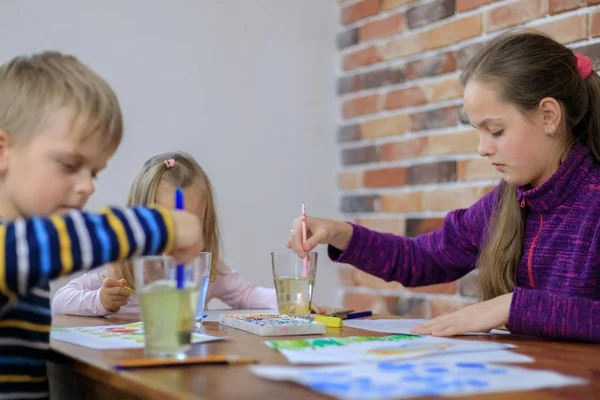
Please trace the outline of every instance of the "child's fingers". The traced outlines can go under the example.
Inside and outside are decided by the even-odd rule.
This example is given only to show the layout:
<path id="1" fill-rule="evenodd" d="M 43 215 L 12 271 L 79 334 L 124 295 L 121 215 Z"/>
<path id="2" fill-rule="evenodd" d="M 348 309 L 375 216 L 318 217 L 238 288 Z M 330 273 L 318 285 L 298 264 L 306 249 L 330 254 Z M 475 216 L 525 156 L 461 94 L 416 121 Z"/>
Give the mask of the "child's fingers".
<path id="1" fill-rule="evenodd" d="M 127 291 L 120 286 L 116 286 L 118 287 L 109 287 L 104 289 L 107 295 L 114 297 L 119 297 L 128 298 L 131 294 L 131 293 Z"/>
<path id="2" fill-rule="evenodd" d="M 314 304 L 312 304 L 311 309 L 312 307 L 312 311 L 316 314 L 320 314 L 321 315 L 326 314 L 326 309 L 318 306 Z"/>
<path id="3" fill-rule="evenodd" d="M 198 255 L 200 248 L 197 242 L 191 246 L 184 248 L 179 248 L 175 249 L 169 254 L 174 258 L 176 262 L 184 264 L 188 262 Z"/>
<path id="4" fill-rule="evenodd" d="M 311 235 L 303 245 L 303 249 L 305 252 L 309 252 L 313 250 L 317 245 L 324 242 L 326 238 L 326 234 L 325 230 L 321 229 L 318 229 Z"/>
<path id="5" fill-rule="evenodd" d="M 302 233 L 300 228 L 295 227 L 292 231 L 290 236 L 288 240 L 288 247 L 289 247 L 296 253 L 300 256 L 303 256 L 302 239 Z"/>
<path id="6" fill-rule="evenodd" d="M 108 288 L 117 287 L 121 287 L 121 284 L 116 280 L 111 278 L 107 278 L 103 280 L 102 285 L 103 287 Z"/>
<path id="7" fill-rule="evenodd" d="M 128 304 L 128 299 L 121 299 L 113 301 L 113 305 L 116 307 L 122 307 Z"/>

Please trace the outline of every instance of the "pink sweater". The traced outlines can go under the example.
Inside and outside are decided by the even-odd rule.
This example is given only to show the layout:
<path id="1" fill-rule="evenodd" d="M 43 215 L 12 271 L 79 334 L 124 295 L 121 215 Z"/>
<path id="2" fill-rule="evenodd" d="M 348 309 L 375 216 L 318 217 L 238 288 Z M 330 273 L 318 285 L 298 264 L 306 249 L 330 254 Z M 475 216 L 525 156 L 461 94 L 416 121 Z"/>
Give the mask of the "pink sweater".
<path id="1" fill-rule="evenodd" d="M 219 299 L 234 309 L 277 309 L 277 302 L 275 289 L 256 286 L 241 279 L 238 273 L 227 266 L 221 259 L 217 267 L 223 275 L 217 275 L 216 279 L 208 285 L 206 304 L 213 298 Z M 110 276 L 109 266 L 107 265 L 95 269 L 71 281 L 55 293 L 52 302 L 52 314 L 66 314 L 88 316 L 101 316 L 113 314 L 105 310 L 100 300 L 99 292 L 103 281 L 102 274 Z M 120 308 L 119 313 L 139 313 L 139 309 L 137 296 L 133 295 L 129 299 L 129 304 Z"/>

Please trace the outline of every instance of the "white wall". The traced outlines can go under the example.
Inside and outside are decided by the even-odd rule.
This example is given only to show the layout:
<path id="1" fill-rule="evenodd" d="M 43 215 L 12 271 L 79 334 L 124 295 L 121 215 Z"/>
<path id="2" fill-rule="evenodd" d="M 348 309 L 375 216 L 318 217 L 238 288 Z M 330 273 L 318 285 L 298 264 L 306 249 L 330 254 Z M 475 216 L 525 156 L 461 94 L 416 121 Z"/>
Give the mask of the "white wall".
<path id="1" fill-rule="evenodd" d="M 206 170 L 215 186 L 225 249 L 225 260 L 246 278 L 262 285 L 272 286 L 269 252 L 284 249 L 292 218 L 299 213 L 301 201 L 306 201 L 308 212 L 314 215 L 337 217 L 335 125 L 338 113 L 334 81 L 336 67 L 335 34 L 337 23 L 337 2 L 320 0 L 181 0 L 165 2 L 141 0 L 91 2 L 75 0 L 3 0 L 0 4 L 0 60 L 4 61 L 17 54 L 47 49 L 55 49 L 73 53 L 106 78 L 119 95 L 125 116 L 126 134 L 123 144 L 105 172 L 101 174 L 90 209 L 107 203 L 122 204 L 135 171 L 148 157 L 160 152 L 181 149 L 191 152 Z M 315 298 L 321 304 L 334 304 L 337 288 L 335 273 L 322 248 Z"/>

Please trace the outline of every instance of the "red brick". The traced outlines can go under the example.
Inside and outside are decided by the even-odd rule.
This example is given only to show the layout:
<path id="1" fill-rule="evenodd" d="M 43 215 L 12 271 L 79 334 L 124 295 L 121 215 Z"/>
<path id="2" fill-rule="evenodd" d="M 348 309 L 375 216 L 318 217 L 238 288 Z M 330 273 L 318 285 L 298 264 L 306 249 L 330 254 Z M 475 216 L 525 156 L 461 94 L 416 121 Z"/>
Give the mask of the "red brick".
<path id="1" fill-rule="evenodd" d="M 413 2 L 417 0 L 382 0 L 381 6 L 381 10 L 388 10 L 396 8 L 402 5 L 405 5 Z"/>
<path id="2" fill-rule="evenodd" d="M 552 15 L 575 9 L 586 6 L 586 0 L 548 0 L 548 12 Z"/>
<path id="3" fill-rule="evenodd" d="M 456 0 L 456 12 L 462 12 L 479 7 L 492 2 L 496 0 Z"/>
<path id="4" fill-rule="evenodd" d="M 465 181 L 483 179 L 495 179 L 500 177 L 498 172 L 487 158 L 480 158 L 476 159 L 458 160 L 457 175 L 459 181 Z"/>
<path id="5" fill-rule="evenodd" d="M 362 185 L 363 177 L 361 171 L 342 171 L 338 176 L 338 186 L 340 189 L 344 189 L 348 190 L 360 188 Z"/>
<path id="6" fill-rule="evenodd" d="M 488 10 L 485 14 L 485 23 L 486 31 L 489 32 L 504 28 L 515 26 L 543 16 L 546 14 L 546 3 L 542 0 L 519 0 L 521 1 L 514 2 Z"/>
<path id="7" fill-rule="evenodd" d="M 587 3 L 588 6 L 593 5 L 600 4 L 600 0 L 588 0 Z"/>
<path id="8" fill-rule="evenodd" d="M 380 211 L 387 213 L 417 212 L 422 211 L 422 203 L 423 193 L 419 191 L 414 192 L 407 192 L 395 194 L 383 194 L 380 198 Z"/>
<path id="9" fill-rule="evenodd" d="M 407 288 L 404 290 L 411 292 L 427 293 L 436 294 L 456 294 L 457 291 L 456 282 L 451 282 L 447 283 L 439 284 L 423 286 L 411 288 Z"/>
<path id="10" fill-rule="evenodd" d="M 460 208 L 467 208 L 476 202 L 488 192 L 491 188 L 481 187 L 460 187 L 462 188 L 444 189 L 427 191 L 423 192 L 423 203 L 422 201 L 423 210 L 428 211 L 449 211 Z M 382 202 L 384 196 L 382 196 Z"/>
<path id="11" fill-rule="evenodd" d="M 407 26 L 411 29 L 427 25 L 432 23 L 449 17 L 453 15 L 455 11 L 455 0 L 434 0 L 434 1 L 412 7 L 406 12 L 406 16 Z"/>
<path id="12" fill-rule="evenodd" d="M 404 114 L 400 114 L 387 117 L 366 121 L 360 127 L 360 137 L 363 139 L 371 139 L 396 135 L 400 135 L 408 131 L 410 122 L 408 116 Z"/>
<path id="13" fill-rule="evenodd" d="M 456 181 L 457 173 L 457 166 L 456 161 L 452 160 L 453 161 L 441 161 L 424 164 L 418 164 L 407 167 L 406 174 L 406 183 L 409 185 L 426 184 Z"/>
<path id="14" fill-rule="evenodd" d="M 431 300 L 431 318 L 434 318 L 438 316 L 452 312 L 457 311 L 467 306 L 476 303 L 472 301 L 458 301 L 447 299 L 440 299 L 436 298 Z"/>
<path id="15" fill-rule="evenodd" d="M 600 11 L 597 11 L 591 14 L 591 25 L 590 29 L 591 31 L 590 33 L 592 37 L 595 37 L 600 36 Z"/>
<path id="16" fill-rule="evenodd" d="M 388 93 L 386 97 L 385 104 L 385 109 L 395 109 L 426 104 L 427 100 L 421 88 L 417 86 L 413 87 L 394 91 Z"/>
<path id="17" fill-rule="evenodd" d="M 382 60 L 376 47 L 371 45 L 370 47 L 350 53 L 344 55 L 343 60 L 343 70 L 351 70 L 360 67 L 369 65 L 374 64 Z"/>
<path id="18" fill-rule="evenodd" d="M 380 98 L 379 94 L 373 94 L 352 99 L 345 100 L 342 105 L 342 114 L 344 118 L 349 118 L 361 115 L 370 114 L 379 111 Z"/>
<path id="19" fill-rule="evenodd" d="M 434 49 L 439 48 L 460 42 L 467 39 L 481 35 L 482 31 L 482 24 L 481 15 L 477 14 L 474 15 L 458 19 L 452 21 L 431 29 L 426 32 L 427 49 Z"/>
<path id="20" fill-rule="evenodd" d="M 379 161 L 379 155 L 378 148 L 372 145 L 370 146 L 366 146 L 346 149 L 342 150 L 342 165 L 346 166 L 373 162 Z"/>
<path id="21" fill-rule="evenodd" d="M 434 76 L 456 71 L 457 63 L 457 59 L 454 53 L 450 52 L 442 54 L 437 54 L 420 60 L 409 62 L 406 67 L 406 79 L 411 80 L 417 79 L 423 77 Z"/>
<path id="22" fill-rule="evenodd" d="M 364 186 L 369 188 L 380 187 L 394 187 L 406 185 L 406 168 L 394 167 L 393 168 L 389 168 L 365 171 L 364 180 Z"/>
<path id="23" fill-rule="evenodd" d="M 404 219 L 398 218 L 391 219 L 373 218 L 361 218 L 356 220 L 356 223 L 369 229 L 374 230 L 379 232 L 390 233 L 397 235 L 405 235 L 405 228 L 406 224 Z"/>
<path id="24" fill-rule="evenodd" d="M 338 143 L 350 142 L 360 140 L 360 128 L 358 124 L 354 124 L 352 125 L 338 126 Z"/>
<path id="25" fill-rule="evenodd" d="M 365 89 L 369 89 L 389 85 L 401 83 L 405 80 L 403 67 L 387 67 L 351 76 L 342 77 L 338 79 L 338 94 L 344 94 L 350 92 L 359 91 Z"/>
<path id="26" fill-rule="evenodd" d="M 587 39 L 589 35 L 588 15 L 584 14 L 580 14 L 550 22 L 535 26 L 535 29 L 552 37 L 557 41 L 566 44 L 582 40 Z"/>
<path id="27" fill-rule="evenodd" d="M 479 141 L 479 135 L 474 129 L 460 132 L 454 134 L 436 135 L 429 136 L 427 146 L 425 150 L 425 155 L 440 155 L 462 153 L 476 153 Z"/>
<path id="28" fill-rule="evenodd" d="M 376 195 L 367 195 L 363 196 L 359 195 L 344 195 L 341 200 L 341 211 L 345 213 L 368 212 L 374 212 L 379 211 L 379 197 Z"/>
<path id="29" fill-rule="evenodd" d="M 410 115 L 410 120 L 411 130 L 414 131 L 442 128 L 456 125 L 458 120 L 458 110 L 457 106 L 451 106 L 449 107 L 416 113 Z"/>
<path id="30" fill-rule="evenodd" d="M 404 14 L 399 13 L 383 19 L 370 22 L 364 25 L 359 28 L 359 35 L 360 41 L 367 41 L 395 34 L 402 31 L 404 28 Z"/>
<path id="31" fill-rule="evenodd" d="M 462 97 L 463 93 L 463 89 L 459 81 L 458 77 L 454 77 L 445 80 L 432 83 L 424 85 L 423 89 L 429 102 L 438 102 Z"/>
<path id="32" fill-rule="evenodd" d="M 411 237 L 415 237 L 419 235 L 431 232 L 442 227 L 444 219 L 442 218 L 423 218 L 417 219 L 411 218 L 406 221 L 406 236 Z"/>
<path id="33" fill-rule="evenodd" d="M 383 161 L 387 161 L 402 160 L 419 157 L 423 154 L 426 148 L 428 139 L 427 137 L 421 137 L 419 138 L 411 139 L 399 142 L 395 142 L 383 144 L 380 149 L 380 159 Z"/>
<path id="34" fill-rule="evenodd" d="M 343 9 L 341 15 L 341 23 L 345 25 L 352 23 L 364 18 L 378 14 L 380 10 L 380 4 L 381 0 L 362 0 L 344 8 Z"/>
<path id="35" fill-rule="evenodd" d="M 423 32 L 419 33 L 413 33 L 390 41 L 384 44 L 381 48 L 382 58 L 386 60 L 403 57 L 423 52 L 427 49 L 427 39 Z"/>
<path id="36" fill-rule="evenodd" d="M 341 49 L 358 44 L 358 29 L 354 28 L 337 34 L 336 41 L 338 49 Z"/>

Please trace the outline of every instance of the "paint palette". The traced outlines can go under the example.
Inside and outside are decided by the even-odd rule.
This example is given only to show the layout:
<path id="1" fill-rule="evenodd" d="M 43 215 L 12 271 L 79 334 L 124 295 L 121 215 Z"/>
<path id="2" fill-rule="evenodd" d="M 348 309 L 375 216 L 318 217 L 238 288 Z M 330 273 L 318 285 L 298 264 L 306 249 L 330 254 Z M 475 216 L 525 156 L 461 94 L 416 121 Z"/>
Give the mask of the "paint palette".
<path id="1" fill-rule="evenodd" d="M 287 315 L 267 314 L 221 314 L 219 317 L 220 324 L 252 333 L 261 336 L 278 336 L 301 335 L 309 335 L 322 334 L 326 332 L 326 324 L 306 319 L 293 317 Z"/>

